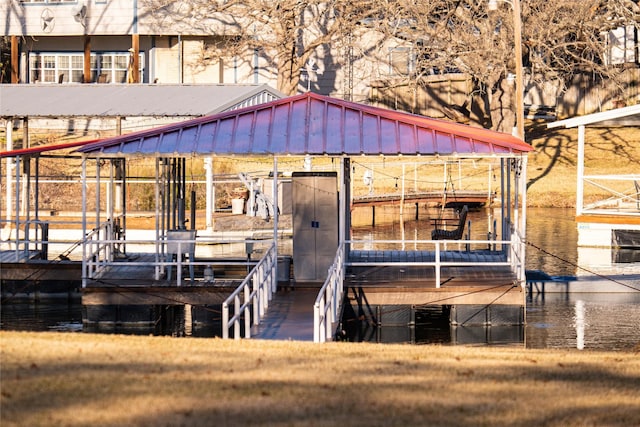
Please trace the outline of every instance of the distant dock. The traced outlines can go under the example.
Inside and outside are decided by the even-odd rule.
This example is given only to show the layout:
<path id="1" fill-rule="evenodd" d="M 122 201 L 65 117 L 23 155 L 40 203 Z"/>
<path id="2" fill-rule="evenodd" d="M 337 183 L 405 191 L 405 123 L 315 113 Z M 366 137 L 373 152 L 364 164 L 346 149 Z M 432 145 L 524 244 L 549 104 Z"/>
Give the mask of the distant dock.
<path id="1" fill-rule="evenodd" d="M 424 203 L 437 206 L 454 207 L 467 205 L 471 208 L 490 205 L 493 200 L 493 195 L 485 191 L 449 191 L 445 192 L 439 191 L 426 191 L 424 192 L 408 192 L 403 195 L 402 193 L 380 194 L 375 194 L 360 196 L 354 196 L 352 201 L 353 207 L 359 207 L 389 205 L 398 204 L 403 201 L 406 203 Z"/>

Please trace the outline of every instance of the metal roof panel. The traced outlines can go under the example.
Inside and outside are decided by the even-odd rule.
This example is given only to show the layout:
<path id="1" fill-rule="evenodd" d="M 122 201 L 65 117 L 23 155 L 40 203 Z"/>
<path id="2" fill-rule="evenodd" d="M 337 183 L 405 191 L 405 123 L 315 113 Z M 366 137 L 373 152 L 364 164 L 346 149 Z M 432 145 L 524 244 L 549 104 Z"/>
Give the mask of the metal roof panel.
<path id="1" fill-rule="evenodd" d="M 162 135 L 162 142 L 155 153 L 146 152 L 148 148 L 136 148 L 138 154 L 163 155 L 174 153 L 211 154 L 253 154 L 376 155 L 380 154 L 393 155 L 468 155 L 519 154 L 531 151 L 532 147 L 513 136 L 489 130 L 345 101 L 312 93 L 306 93 L 235 111 L 220 113 L 154 129 L 111 138 L 80 148 L 79 151 L 96 155 L 106 148 L 116 145 L 136 145 L 136 141 L 149 135 Z M 184 129 L 189 138 L 174 135 L 180 129 Z M 201 129 L 195 133 L 187 130 L 195 126 Z M 125 152 L 131 153 L 130 146 Z"/>

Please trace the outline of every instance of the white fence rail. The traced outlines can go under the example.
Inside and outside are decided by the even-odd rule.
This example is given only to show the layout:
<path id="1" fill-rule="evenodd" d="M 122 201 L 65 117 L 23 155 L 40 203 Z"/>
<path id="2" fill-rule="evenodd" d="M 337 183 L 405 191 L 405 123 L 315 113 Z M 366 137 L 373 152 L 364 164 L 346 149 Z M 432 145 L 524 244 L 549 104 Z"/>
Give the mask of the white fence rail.
<path id="1" fill-rule="evenodd" d="M 229 338 L 230 329 L 233 328 L 233 335 L 234 339 L 251 338 L 251 325 L 258 325 L 265 314 L 273 294 L 277 288 L 277 278 L 276 274 L 277 258 L 276 247 L 273 243 L 263 257 L 239 286 L 222 304 L 222 335 L 224 339 Z M 230 305 L 234 305 L 233 315 L 230 319 Z M 244 328 L 240 327 L 244 316 Z"/>
<path id="2" fill-rule="evenodd" d="M 640 175 L 637 174 L 633 175 L 595 175 L 583 176 L 583 185 L 589 184 L 604 193 L 609 195 L 606 199 L 602 199 L 589 204 L 584 204 L 584 200 L 580 200 L 579 213 L 587 214 L 590 213 L 603 213 L 622 216 L 627 215 L 637 215 L 640 210 Z"/>
<path id="3" fill-rule="evenodd" d="M 333 263 L 328 271 L 328 276 L 317 297 L 314 304 L 314 342 L 318 343 L 325 342 L 332 334 L 333 324 L 338 321 L 343 294 L 345 250 L 344 243 L 338 247 Z"/>

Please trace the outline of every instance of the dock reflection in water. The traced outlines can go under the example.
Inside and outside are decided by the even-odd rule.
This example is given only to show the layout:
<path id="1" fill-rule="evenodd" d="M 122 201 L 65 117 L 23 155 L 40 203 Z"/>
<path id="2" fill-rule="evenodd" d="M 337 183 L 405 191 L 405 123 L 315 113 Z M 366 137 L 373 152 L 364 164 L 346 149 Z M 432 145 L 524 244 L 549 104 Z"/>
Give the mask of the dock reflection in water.
<path id="1" fill-rule="evenodd" d="M 560 349 L 579 348 L 592 350 L 616 351 L 637 349 L 640 344 L 640 293 L 608 293 L 568 294 L 547 294 L 545 299 L 530 301 L 526 309 L 527 323 L 525 327 L 471 327 L 449 326 L 447 308 L 432 306 L 416 311 L 411 319 L 411 307 L 389 307 L 388 319 L 395 318 L 395 323 L 385 327 L 363 327 L 363 340 L 376 342 L 426 344 L 432 343 L 447 344 L 493 345 L 524 345 L 528 348 L 555 348 Z M 75 332 L 82 331 L 82 306 L 77 302 L 42 302 L 38 303 L 15 303 L 2 305 L 0 329 L 5 330 Z M 206 337 L 220 336 L 220 327 L 215 321 L 207 324 L 189 319 L 193 311 L 177 305 L 173 313 L 164 312 L 157 324 L 133 327 L 124 323 L 101 329 L 85 327 L 85 332 Z M 212 319 L 216 316 L 215 310 L 210 315 Z"/>

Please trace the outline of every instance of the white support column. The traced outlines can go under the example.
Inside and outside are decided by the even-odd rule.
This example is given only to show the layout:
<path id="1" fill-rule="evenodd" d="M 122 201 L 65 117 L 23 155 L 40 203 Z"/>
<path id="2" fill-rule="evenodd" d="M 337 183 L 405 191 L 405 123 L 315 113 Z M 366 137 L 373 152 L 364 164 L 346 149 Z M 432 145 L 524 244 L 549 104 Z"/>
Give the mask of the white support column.
<path id="1" fill-rule="evenodd" d="M 207 230 L 213 230 L 213 215 L 214 211 L 213 198 L 213 158 L 210 156 L 204 159 L 204 165 L 206 181 L 206 187 L 205 191 L 206 201 L 205 213 L 206 219 L 206 226 Z"/>
<path id="2" fill-rule="evenodd" d="M 163 196 L 160 189 L 161 187 L 161 166 L 162 158 L 156 157 L 155 162 L 155 184 L 154 188 L 155 196 L 155 259 L 154 257 L 155 265 L 155 280 L 160 280 L 161 275 L 164 273 L 164 268 L 159 265 L 161 257 L 160 228 L 160 222 L 164 217 L 165 213 L 160 208 Z M 164 261 L 164 253 L 162 258 Z"/>
<path id="3" fill-rule="evenodd" d="M 511 191 L 512 169 L 512 159 L 507 157 L 506 162 L 506 204 L 507 202 L 506 211 L 506 215 L 510 226 L 507 232 L 507 236 L 511 236 L 511 229 L 513 228 L 512 211 L 512 195 Z"/>
<path id="4" fill-rule="evenodd" d="M 5 184 L 6 191 L 5 201 L 6 213 L 6 220 L 10 221 L 13 215 L 12 207 L 13 193 L 12 187 L 13 179 L 13 161 L 11 157 L 6 157 L 6 186 Z M 13 140 L 12 131 L 13 121 L 10 119 L 6 119 L 6 151 L 13 151 Z M 9 223 L 4 226 L 10 227 Z"/>
<path id="5" fill-rule="evenodd" d="M 107 217 L 113 221 L 114 219 L 114 163 L 113 159 L 110 159 L 109 164 L 109 179 L 105 186 L 106 207 L 106 211 Z"/>
<path id="6" fill-rule="evenodd" d="M 339 245 L 342 245 L 346 239 L 345 238 L 345 227 L 346 203 L 345 197 L 346 193 L 346 182 L 345 157 L 341 157 L 341 163 L 340 167 L 341 175 L 339 195 Z"/>
<path id="7" fill-rule="evenodd" d="M 82 170 L 81 174 L 82 192 L 82 234 L 83 238 L 82 249 L 82 287 L 85 288 L 87 284 L 88 272 L 87 247 L 87 239 L 86 241 L 87 230 L 87 165 L 86 167 L 87 157 L 83 155 L 82 160 Z"/>
<path id="8" fill-rule="evenodd" d="M 116 214 L 122 214 L 125 208 L 124 190 L 126 169 L 125 159 L 117 159 L 115 163 L 115 181 L 114 206 L 114 210 Z"/>
<path id="9" fill-rule="evenodd" d="M 16 174 L 20 179 L 16 184 L 17 188 L 19 188 L 20 198 L 20 215 L 28 217 L 29 201 L 27 193 L 28 182 L 27 175 L 25 168 L 30 161 L 29 157 L 23 157 L 22 160 L 21 170 Z"/>
<path id="10" fill-rule="evenodd" d="M 526 251 L 526 234 L 527 212 L 527 170 L 528 158 L 526 154 L 522 158 L 521 185 L 521 236 L 525 239 L 521 248 L 521 258 L 525 263 Z M 523 287 L 526 285 L 526 265 L 523 265 L 521 271 L 521 277 L 519 278 Z"/>
<path id="11" fill-rule="evenodd" d="M 578 141 L 577 164 L 577 178 L 576 201 L 576 215 L 578 216 L 583 213 L 584 203 L 584 171 L 585 149 L 585 125 L 578 125 Z"/>
<path id="12" fill-rule="evenodd" d="M 506 228 L 506 224 L 505 220 L 506 216 L 506 209 L 505 178 L 505 169 L 506 171 L 505 163 L 505 159 L 501 157 L 500 162 L 500 181 L 501 189 L 500 193 L 501 197 L 501 240 L 508 240 L 508 234 Z M 503 245 L 500 246 L 504 247 Z"/>
<path id="13" fill-rule="evenodd" d="M 274 154 L 273 163 L 273 208 L 274 212 L 273 221 L 273 230 L 274 234 L 273 239 L 275 247 L 275 253 L 274 260 L 275 264 L 273 270 L 272 287 L 272 291 L 275 292 L 277 291 L 278 274 L 278 238 L 279 216 L 279 211 L 278 202 L 279 198 L 278 193 L 278 163 L 277 158 Z"/>
<path id="14" fill-rule="evenodd" d="M 20 248 L 20 234 L 19 230 L 20 226 L 20 177 L 20 166 L 21 168 L 20 156 L 16 156 L 14 167 L 15 167 L 15 218 L 15 239 L 16 259 L 18 259 L 18 252 Z"/>
<path id="15" fill-rule="evenodd" d="M 95 194 L 95 228 L 98 229 L 100 225 L 100 203 L 101 199 L 100 195 L 101 189 L 101 182 L 100 178 L 101 174 L 101 170 L 100 159 L 96 159 L 96 163 Z"/>

